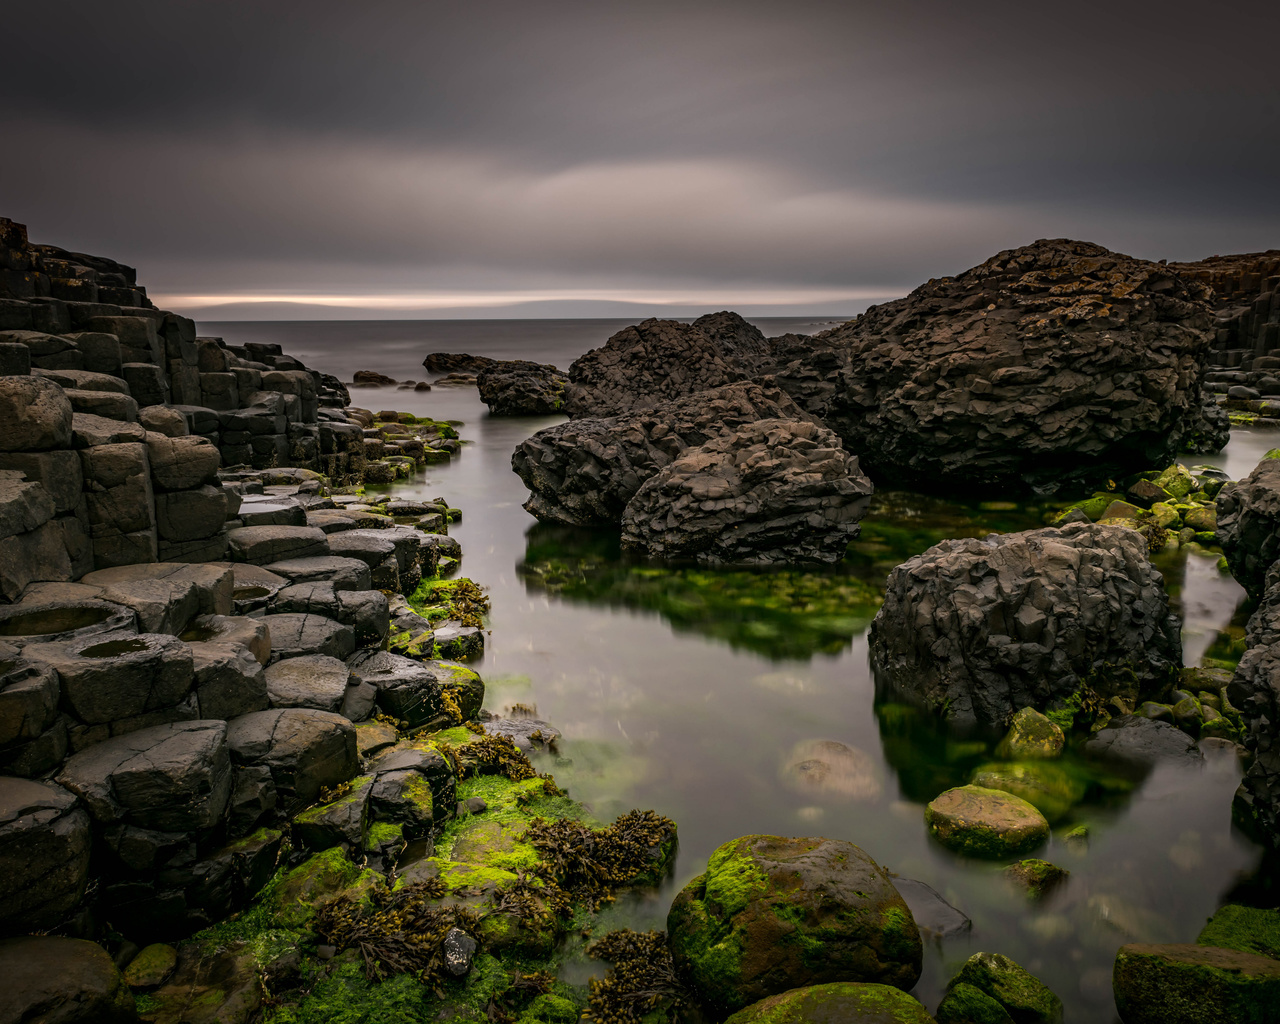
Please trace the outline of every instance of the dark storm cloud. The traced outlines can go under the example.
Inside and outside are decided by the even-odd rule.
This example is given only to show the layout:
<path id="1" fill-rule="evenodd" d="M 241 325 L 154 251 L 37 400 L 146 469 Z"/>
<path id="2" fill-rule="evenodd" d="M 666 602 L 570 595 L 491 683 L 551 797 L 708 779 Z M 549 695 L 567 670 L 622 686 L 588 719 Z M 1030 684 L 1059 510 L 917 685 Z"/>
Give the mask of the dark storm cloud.
<path id="1" fill-rule="evenodd" d="M 461 296 L 580 292 L 624 295 L 786 293 L 803 302 L 831 289 L 892 291 L 1040 236 L 1081 235 L 1141 256 L 1183 258 L 1278 245 L 1280 214 L 1273 169 L 1280 163 L 1280 105 L 1271 50 L 1280 19 L 1270 4 L 1117 3 L 897 3 L 893 4 L 297 3 L 29 4 L 6 12 L 5 160 L 0 161 L 0 207 L 31 224 L 34 237 L 138 261 L 153 290 L 186 295 L 426 293 Z"/>

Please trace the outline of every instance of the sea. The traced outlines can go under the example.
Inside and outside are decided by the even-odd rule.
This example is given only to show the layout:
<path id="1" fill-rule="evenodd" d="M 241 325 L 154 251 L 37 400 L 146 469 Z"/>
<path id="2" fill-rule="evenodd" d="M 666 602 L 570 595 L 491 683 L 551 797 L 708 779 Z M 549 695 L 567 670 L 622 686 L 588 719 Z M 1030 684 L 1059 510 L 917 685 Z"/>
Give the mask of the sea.
<path id="1" fill-rule="evenodd" d="M 914 993 L 932 1012 L 960 963 L 977 950 L 1006 954 L 1046 982 L 1064 1001 L 1068 1023 L 1116 1021 L 1110 981 L 1116 948 L 1126 942 L 1192 942 L 1220 903 L 1268 884 L 1261 849 L 1231 823 L 1232 797 L 1243 771 L 1234 754 L 1218 752 L 1199 770 L 1120 775 L 1073 752 L 1046 774 L 1053 837 L 1035 854 L 1069 871 L 1066 881 L 1039 900 L 1029 899 L 1002 875 L 1001 865 L 958 857 L 931 840 L 922 817 L 927 802 L 995 760 L 996 736 L 954 732 L 878 691 L 868 664 L 866 633 L 889 569 L 941 539 L 1039 527 L 1055 510 L 1043 505 L 997 502 L 991 508 L 906 492 L 879 493 L 844 564 L 826 572 L 662 569 L 623 559 L 615 530 L 572 530 L 540 524 L 521 507 L 528 493 L 511 469 L 511 453 L 523 439 L 562 417 L 491 418 L 473 388 L 353 390 L 353 403 L 456 421 L 465 444 L 459 457 L 388 488 L 405 497 L 443 497 L 464 512 L 451 531 L 464 549 L 463 573 L 487 588 L 492 604 L 486 652 L 478 665 L 492 711 L 527 703 L 563 733 L 557 749 L 538 764 L 605 821 L 632 808 L 654 809 L 678 822 L 680 845 L 673 873 L 660 890 L 623 899 L 608 910 L 605 925 L 662 929 L 674 893 L 702 871 L 716 846 L 747 834 L 821 835 L 855 842 L 892 873 L 924 884 L 972 920 L 961 934 L 926 937 L 923 975 Z M 375 370 L 405 382 L 429 379 L 421 360 L 435 350 L 531 360 L 565 367 L 632 320 L 569 320 L 249 322 L 201 323 L 199 332 L 234 343 L 275 342 L 310 366 L 349 381 L 356 370 Z M 1189 666 L 1237 652 L 1248 610 L 1243 592 L 1210 551 L 1184 550 L 1157 558 L 1174 606 L 1184 619 L 1184 660 Z M 1222 455 L 1191 460 L 1220 466 L 1237 479 L 1280 441 L 1276 431 L 1240 427 Z M 839 321 L 818 317 L 756 320 L 765 334 L 816 333 Z M 566 962 L 565 980 L 582 981 L 601 967 L 579 955 Z"/>

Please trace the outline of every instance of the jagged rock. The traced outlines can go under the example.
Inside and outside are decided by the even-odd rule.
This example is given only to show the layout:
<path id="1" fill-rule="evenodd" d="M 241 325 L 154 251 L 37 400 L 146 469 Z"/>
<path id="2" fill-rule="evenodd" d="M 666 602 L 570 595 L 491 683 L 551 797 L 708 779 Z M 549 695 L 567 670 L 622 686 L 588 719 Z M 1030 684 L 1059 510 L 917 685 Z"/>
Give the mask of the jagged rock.
<path id="1" fill-rule="evenodd" d="M 640 487 L 622 513 L 622 545 L 659 560 L 695 560 L 702 564 L 784 564 L 805 561 L 834 563 L 842 559 L 847 545 L 858 533 L 860 520 L 870 502 L 872 484 L 859 470 L 857 457 L 845 453 L 836 434 L 809 421 L 767 419 L 743 426 L 682 454 Z"/>
<path id="2" fill-rule="evenodd" d="M 78 806 L 74 794 L 54 784 L 0 776 L 0 929 L 49 929 L 57 926 L 81 899 L 87 882 L 91 844 L 89 815 Z"/>
<path id="3" fill-rule="evenodd" d="M 512 467 L 532 493 L 524 507 L 541 521 L 569 525 L 619 524 L 625 507 L 646 480 L 654 476 L 686 450 L 764 418 L 801 419 L 805 416 L 781 389 L 745 382 L 700 392 L 665 404 L 651 411 L 605 419 L 579 419 L 537 432 L 519 445 L 512 457 Z"/>
<path id="4" fill-rule="evenodd" d="M 181 703 L 191 691 L 194 682 L 192 653 L 187 644 L 168 634 L 91 636 L 70 642 L 30 644 L 24 648 L 24 658 L 46 663 L 59 674 L 62 704 L 81 721 L 90 724 L 118 724 L 146 713 L 172 708 Z"/>
<path id="5" fill-rule="evenodd" d="M 880 680 L 914 700 L 939 709 L 955 720 L 1003 725 L 1018 707 L 1058 707 L 1087 686 L 1105 697 L 1121 695 L 1133 702 L 1144 688 L 1161 686 L 1181 660 L 1180 625 L 1169 609 L 1161 575 L 1149 562 L 1144 539 L 1132 530 L 1100 525 L 1073 524 L 1065 527 L 945 541 L 895 568 L 888 578 L 885 601 L 871 626 L 871 656 Z"/>
<path id="6" fill-rule="evenodd" d="M 0 451 L 36 451 L 71 448 L 73 409 L 62 387 L 50 380 L 37 376 L 0 376 L 0 423 L 5 424 L 0 436 Z"/>
<path id="7" fill-rule="evenodd" d="M 220 721 L 193 721 L 157 726 L 107 740 L 72 756 L 57 777 L 57 781 L 82 799 L 95 820 L 105 825 L 120 821 L 140 828 L 166 832 L 200 831 L 212 827 L 223 817 L 231 787 L 231 772 L 228 757 L 228 724 Z"/>
<path id="8" fill-rule="evenodd" d="M 1217 534 L 1232 573 L 1254 599 L 1262 598 L 1267 570 L 1280 558 L 1280 459 L 1264 458 L 1245 479 L 1225 485 L 1216 497 Z"/>
<path id="9" fill-rule="evenodd" d="M 354 777 L 359 767 L 354 725 L 340 715 L 309 709 L 275 709 L 244 716 L 227 723 L 227 743 L 236 766 L 264 766 L 269 768 L 280 800 L 302 807 L 315 800 L 322 788 L 335 786 Z"/>
<path id="10" fill-rule="evenodd" d="M 351 628 L 339 622 L 318 615 L 298 614 L 271 614 L 263 617 L 263 621 L 270 631 L 273 658 L 279 659 L 315 654 L 326 655 L 341 660 L 351 655 L 355 648 L 354 634 Z"/>
<path id="11" fill-rule="evenodd" d="M 41 662 L 21 659 L 17 650 L 0 645 L 0 749 L 33 740 L 50 728 L 57 718 L 60 693 L 60 683 L 57 675 L 51 667 Z"/>
<path id="12" fill-rule="evenodd" d="M 388 652 L 367 650 L 356 653 L 347 663 L 354 685 L 374 688 L 376 694 L 374 698 L 379 708 L 398 721 L 406 722 L 408 727 L 415 728 L 443 718 L 442 724 L 448 724 L 448 713 L 440 697 L 455 674 L 447 668 L 442 671 L 434 671 L 432 663 L 420 662 Z"/>
<path id="13" fill-rule="evenodd" d="M 1005 251 L 958 276 L 931 280 L 904 298 L 871 308 L 861 316 L 814 339 L 820 349 L 843 348 L 840 386 L 824 416 L 872 475 L 929 489 L 1026 488 L 1045 493 L 1118 477 L 1174 461 L 1182 439 L 1200 420 L 1202 362 L 1208 350 L 1210 320 L 1204 286 L 1182 280 L 1165 266 L 1127 257 L 1089 243 L 1057 239 Z"/>
<path id="14" fill-rule="evenodd" d="M 920 936 L 907 906 L 883 870 L 853 843 L 826 839 L 747 836 L 723 845 L 712 854 L 706 872 L 693 880 L 677 895 L 666 921 L 675 964 L 710 1010 L 719 1015 L 731 1013 L 759 1000 L 794 988 L 836 980 L 882 983 L 909 990 L 919 978 L 922 955 Z"/>
<path id="15" fill-rule="evenodd" d="M 769 347 L 762 334 L 736 314 L 724 312 L 706 315 L 690 325 L 671 320 L 650 319 L 617 332 L 600 348 L 591 350 L 572 364 L 562 410 L 572 418 L 621 416 L 650 410 L 668 401 L 751 378 L 771 368 Z"/>
<path id="16" fill-rule="evenodd" d="M 477 384 L 481 400 L 488 406 L 491 414 L 505 416 L 540 415 L 552 415 L 562 411 L 564 390 L 569 378 L 554 366 L 520 360 L 495 362 L 478 373 Z"/>
<path id="17" fill-rule="evenodd" d="M 401 742 L 375 759 L 371 767 L 377 779 L 371 795 L 371 805 L 376 819 L 402 824 L 408 834 L 416 836 L 430 833 L 432 824 L 439 825 L 450 817 L 456 805 L 456 775 L 449 760 L 428 744 L 417 746 L 411 740 Z"/>
<path id="18" fill-rule="evenodd" d="M 1261 834 L 1272 846 L 1280 847 L 1280 642 L 1273 642 L 1251 647 L 1243 656 L 1227 689 L 1227 696 L 1233 706 L 1240 712 L 1244 744 L 1253 756 L 1237 796 L 1237 802 L 1253 820 Z"/>
<path id="19" fill-rule="evenodd" d="M 1230 417 L 1226 408 L 1215 400 L 1214 396 L 1207 394 L 1203 397 L 1199 418 L 1192 420 L 1181 446 L 1184 452 L 1195 454 L 1218 454 L 1230 442 Z"/>
<path id="20" fill-rule="evenodd" d="M 428 353 L 423 362 L 423 366 L 432 373 L 448 374 L 458 372 L 466 372 L 476 374 L 498 361 L 488 357 L 457 353 L 438 353 Z"/>
<path id="21" fill-rule="evenodd" d="M 0 987 L 0 1021 L 17 1024 L 136 1024 L 138 1017 L 133 997 L 118 968 L 102 947 L 86 940 L 49 936 L 30 936 L 0 940 L 0 977 L 4 977 L 4 985 Z"/>
<path id="22" fill-rule="evenodd" d="M 271 706 L 278 708 L 290 707 L 311 708 L 335 713 L 340 709 L 347 690 L 350 673 L 343 661 L 324 655 L 304 655 L 276 662 L 267 669 L 265 680 Z"/>

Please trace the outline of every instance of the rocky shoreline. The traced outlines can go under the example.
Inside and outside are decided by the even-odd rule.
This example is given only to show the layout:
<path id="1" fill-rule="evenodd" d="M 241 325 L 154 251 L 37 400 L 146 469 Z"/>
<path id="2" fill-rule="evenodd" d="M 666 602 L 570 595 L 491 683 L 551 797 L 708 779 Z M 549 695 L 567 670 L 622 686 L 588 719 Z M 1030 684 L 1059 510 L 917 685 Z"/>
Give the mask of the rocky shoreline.
<path id="1" fill-rule="evenodd" d="M 323 1020 L 596 1021 L 1062 1021 L 1062 1001 L 1004 954 L 977 952 L 961 965 L 932 1015 L 909 994 L 921 973 L 922 935 L 953 934 L 967 918 L 921 882 L 893 875 L 854 844 L 817 837 L 745 836 L 723 844 L 672 902 L 665 933 L 605 932 L 608 904 L 627 891 L 650 891 L 671 873 L 677 823 L 648 810 L 601 822 L 534 765 L 555 754 L 558 731 L 528 706 L 495 717 L 470 661 L 484 652 L 487 602 L 448 531 L 463 509 L 366 493 L 465 451 L 450 423 L 351 406 L 349 387 L 272 347 L 197 338 L 191 320 L 153 308 L 130 267 L 29 242 L 22 226 L 0 221 L 0 880 L 0 1020 L 300 1024 Z M 928 714 L 1001 732 L 992 760 L 929 801 L 919 827 L 952 854 L 1000 863 L 1015 889 L 1038 900 L 1069 873 L 1033 856 L 1088 788 L 1060 760 L 1072 747 L 1140 775 L 1156 764 L 1193 768 L 1219 749 L 1249 762 L 1235 811 L 1265 843 L 1280 842 L 1277 750 L 1280 459 L 1267 458 L 1244 482 L 1177 465 L 1175 454 L 1225 444 L 1221 414 L 1216 384 L 1270 367 L 1210 370 L 1212 354 L 1268 320 L 1276 293 L 1212 337 L 1214 270 L 1208 276 L 1062 240 L 1015 249 L 816 337 L 769 339 L 732 312 L 628 327 L 568 369 L 433 353 L 423 365 L 477 387 L 494 415 L 569 415 L 520 444 L 512 464 L 532 493 L 526 508 L 547 523 L 612 525 L 634 558 L 677 566 L 770 566 L 840 562 L 872 502 L 873 481 L 947 492 L 1053 494 L 1055 523 L 1030 531 L 944 541 L 892 569 L 869 639 L 888 715 Z M 1279 911 L 1227 904 L 1192 945 L 1122 945 L 1113 988 L 1124 1021 L 1269 1020 L 1280 1012 Z M 1183 668 L 1178 623 L 1151 554 L 1189 544 L 1214 550 L 1258 602 L 1237 668 Z M 606 976 L 584 988 L 560 977 L 567 956 L 606 962 Z M 828 773 L 842 750 L 807 751 L 800 774 Z"/>

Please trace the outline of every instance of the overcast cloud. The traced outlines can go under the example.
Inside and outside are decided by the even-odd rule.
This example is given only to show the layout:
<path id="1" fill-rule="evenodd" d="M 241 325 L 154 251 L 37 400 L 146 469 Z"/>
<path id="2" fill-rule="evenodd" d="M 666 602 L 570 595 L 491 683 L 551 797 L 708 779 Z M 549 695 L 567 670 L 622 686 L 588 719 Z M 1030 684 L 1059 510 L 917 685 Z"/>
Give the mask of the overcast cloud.
<path id="1" fill-rule="evenodd" d="M 915 2 L 838 4 L 525 2 L 413 3 L 72 3 L 7 8 L 5 89 L 0 97 L 0 214 L 28 223 L 33 239 L 131 261 L 161 304 L 218 316 L 326 308 L 340 315 L 448 315 L 546 299 L 557 313 L 594 300 L 819 311 L 851 309 L 1039 237 L 1080 236 L 1141 257 L 1183 259 L 1280 246 L 1280 97 L 1274 52 L 1280 21 L 1276 4 Z"/>

